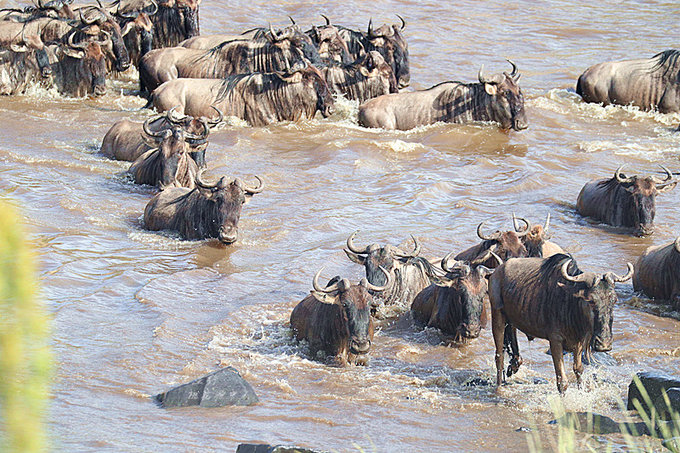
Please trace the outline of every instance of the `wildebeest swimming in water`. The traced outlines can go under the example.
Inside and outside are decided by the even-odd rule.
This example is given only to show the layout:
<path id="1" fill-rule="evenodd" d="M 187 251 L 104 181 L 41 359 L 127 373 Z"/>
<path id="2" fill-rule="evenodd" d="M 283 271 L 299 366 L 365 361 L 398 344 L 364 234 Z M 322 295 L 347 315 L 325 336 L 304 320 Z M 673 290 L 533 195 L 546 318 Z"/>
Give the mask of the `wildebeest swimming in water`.
<path id="1" fill-rule="evenodd" d="M 482 232 L 483 227 L 485 222 L 481 222 L 477 228 L 477 234 L 482 242 L 459 253 L 454 258 L 455 260 L 468 262 L 475 266 L 480 264 L 490 268 L 494 268 L 498 265 L 498 261 L 493 255 L 498 255 L 502 262 L 513 257 L 527 257 L 528 253 L 523 241 L 524 236 L 528 235 L 529 231 L 525 231 L 518 233 L 511 231 L 502 232 L 498 231 L 488 235 Z"/>
<path id="2" fill-rule="evenodd" d="M 294 121 L 313 118 L 318 110 L 326 118 L 334 111 L 334 101 L 326 83 L 318 69 L 309 65 L 289 73 L 262 73 L 235 75 L 222 79 L 177 79 L 166 82 L 152 93 L 152 101 L 157 110 L 162 111 L 174 106 L 179 106 L 178 111 L 195 116 L 204 116 L 214 106 L 220 109 L 225 115 L 239 118 L 246 121 L 253 126 L 262 126 L 281 121 Z"/>
<path id="3" fill-rule="evenodd" d="M 633 280 L 633 286 L 636 291 L 641 291 L 647 296 L 654 299 L 671 302 L 676 309 L 680 309 L 680 235 L 672 244 L 648 247 L 638 259 L 635 265 L 635 274 Z"/>
<path id="4" fill-rule="evenodd" d="M 250 40 L 236 40 L 224 42 L 208 50 L 179 47 L 152 50 L 142 58 L 140 66 L 140 79 L 143 89 L 151 91 L 165 81 L 180 78 L 223 78 L 230 75 L 241 74 L 283 72 L 290 71 L 294 68 L 304 66 L 308 63 L 315 65 L 321 63 L 318 52 L 308 36 L 289 26 L 287 29 L 279 33 L 272 29 L 261 38 Z"/>
<path id="5" fill-rule="evenodd" d="M 680 112 L 680 51 L 671 49 L 658 53 L 651 58 L 608 62 L 598 64 L 587 69 L 578 79 L 576 90 L 585 102 L 601 103 L 605 105 L 613 104 L 626 105 L 631 104 L 645 110 L 658 109 L 660 113 Z"/>
<path id="6" fill-rule="evenodd" d="M 158 148 L 149 150 L 137 158 L 130 167 L 129 172 L 132 176 L 135 183 L 159 186 L 162 190 L 172 186 L 194 188 L 194 182 L 198 169 L 198 165 L 190 155 L 191 145 L 198 146 L 206 143 L 209 131 L 209 127 L 205 119 L 201 118 L 203 133 L 198 136 L 185 131 L 181 126 L 174 126 L 161 132 L 155 133 L 154 137 L 160 140 Z"/>
<path id="7" fill-rule="evenodd" d="M 481 68 L 478 75 L 479 83 L 444 82 L 425 90 L 384 95 L 362 104 L 359 109 L 359 124 L 365 127 L 406 130 L 438 122 L 459 123 L 468 123 L 477 121 L 496 122 L 505 130 L 513 129 L 520 132 L 528 127 L 524 107 L 524 99 L 518 83 L 520 76 L 515 65 L 511 62 L 513 69 L 511 73 L 497 74 L 490 78 L 485 77 Z"/>
<path id="8" fill-rule="evenodd" d="M 484 309 L 484 298 L 487 293 L 487 276 L 491 274 L 493 270 L 481 265 L 473 267 L 467 262 L 451 260 L 453 251 L 443 258 L 440 264 L 445 273 L 437 283 L 433 283 L 421 291 L 415 298 L 411 307 L 411 312 L 415 321 L 425 326 L 438 328 L 445 334 L 451 337 L 455 343 L 464 343 L 471 339 L 478 337 L 483 323 L 482 316 Z"/>
<path id="9" fill-rule="evenodd" d="M 408 310 L 414 298 L 423 289 L 432 283 L 438 277 L 435 268 L 429 261 L 419 256 L 421 246 L 413 236 L 414 248 L 410 253 L 389 244 L 384 246 L 374 243 L 362 248 L 354 245 L 354 238 L 358 232 L 354 232 L 347 238 L 347 247 L 344 251 L 350 260 L 364 267 L 368 281 L 374 285 L 386 287 L 374 296 L 376 307 L 380 305 L 387 306 L 396 306 Z M 382 270 L 383 268 L 391 275 L 391 279 L 386 278 Z"/>
<path id="10" fill-rule="evenodd" d="M 622 278 L 610 272 L 601 275 L 591 272 L 581 272 L 569 255 L 558 254 L 548 258 L 532 258 L 510 259 L 496 269 L 489 279 L 489 295 L 492 311 L 492 328 L 495 345 L 495 357 L 497 373 L 497 385 L 500 386 L 504 379 L 504 352 L 508 327 L 516 340 L 515 328 L 525 333 L 529 339 L 540 338 L 549 340 L 559 392 L 564 392 L 568 384 L 563 362 L 563 351 L 572 351 L 574 359 L 573 367 L 579 386 L 583 369 L 582 352 L 588 354 L 591 347 L 596 351 L 610 351 L 612 346 L 613 307 L 617 300 L 614 283 L 628 281 L 633 275 L 633 265 L 628 263 L 628 273 Z M 515 343 L 511 349 L 519 356 L 519 349 Z M 514 357 L 517 368 L 521 362 L 521 357 Z"/>
<path id="11" fill-rule="evenodd" d="M 677 184 L 677 180 L 673 182 L 673 175 L 669 170 L 662 166 L 667 178 L 661 179 L 655 176 L 642 177 L 636 176 L 627 176 L 621 173 L 622 165 L 616 171 L 612 178 L 594 180 L 586 183 L 579 193 L 577 201 L 577 210 L 583 216 L 592 218 L 614 226 L 633 228 L 636 235 L 647 235 L 652 233 L 654 228 L 655 208 L 655 196 L 673 189 Z"/>
<path id="12" fill-rule="evenodd" d="M 390 275 L 385 269 L 381 268 L 387 283 L 383 286 L 376 286 L 369 283 L 365 278 L 360 280 L 359 284 L 350 284 L 349 280 L 337 277 L 331 280 L 325 288 L 320 287 L 318 279 L 322 269 L 317 272 L 313 280 L 313 291 L 293 309 L 290 319 L 290 325 L 298 341 L 307 340 L 313 356 L 322 353 L 333 358 L 340 367 L 349 364 L 366 365 L 374 333 L 373 320 L 370 313 L 372 302 L 371 292 L 377 293 L 383 290 L 390 282 Z"/>
<path id="13" fill-rule="evenodd" d="M 514 230 L 518 233 L 525 233 L 521 238 L 522 242 L 526 248 L 528 257 L 541 257 L 546 258 L 559 253 L 565 253 L 563 249 L 557 244 L 549 240 L 550 236 L 548 232 L 550 223 L 550 213 L 547 214 L 544 225 L 536 224 L 532 225 L 525 219 L 516 217 L 514 213 L 512 214 Z M 525 223 L 524 228 L 519 224 Z"/>
<path id="14" fill-rule="evenodd" d="M 255 187 L 247 187 L 239 178 L 229 179 L 222 177 L 215 183 L 208 183 L 202 180 L 202 170 L 196 176 L 194 189 L 175 187 L 168 188 L 155 195 L 146 206 L 144 213 L 144 223 L 146 228 L 153 231 L 166 230 L 177 232 L 184 239 L 199 239 L 216 238 L 224 244 L 230 244 L 238 240 L 238 227 L 242 206 L 246 201 L 245 196 L 261 192 L 264 186 L 261 178 L 257 177 L 259 185 Z"/>
<path id="15" fill-rule="evenodd" d="M 212 106 L 215 116 L 197 118 L 185 115 L 177 115 L 176 108 L 171 108 L 167 112 L 152 116 L 142 123 L 134 122 L 127 119 L 120 120 L 113 124 L 103 139 L 101 149 L 103 155 L 113 159 L 132 162 L 146 152 L 153 148 L 157 148 L 160 141 L 163 137 L 163 131 L 175 127 L 181 127 L 185 132 L 198 136 L 209 133 L 203 128 L 206 123 L 211 129 L 219 124 L 223 118 L 222 112 Z M 206 139 L 194 140 L 190 134 L 187 140 L 191 148 L 189 154 L 199 167 L 205 167 L 205 152 L 207 145 Z M 200 120 L 205 118 L 205 123 Z"/>
<path id="16" fill-rule="evenodd" d="M 356 100 L 360 103 L 384 94 L 399 92 L 392 68 L 387 64 L 382 56 L 377 51 L 370 51 L 349 65 L 328 65 L 320 69 L 332 94 L 339 94 L 350 100 Z"/>

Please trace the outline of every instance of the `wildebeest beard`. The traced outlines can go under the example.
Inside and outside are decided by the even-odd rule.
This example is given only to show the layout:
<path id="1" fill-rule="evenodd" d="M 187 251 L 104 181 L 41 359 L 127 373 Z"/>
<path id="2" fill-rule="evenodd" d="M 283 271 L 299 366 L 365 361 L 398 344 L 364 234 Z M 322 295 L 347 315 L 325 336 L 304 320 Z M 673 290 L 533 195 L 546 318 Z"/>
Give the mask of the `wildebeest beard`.
<path id="1" fill-rule="evenodd" d="M 176 46 L 180 42 L 188 38 L 186 32 L 185 20 L 182 14 L 178 8 L 159 5 L 158 10 L 151 18 L 153 23 L 154 38 L 153 43 L 153 48 L 172 47 Z"/>

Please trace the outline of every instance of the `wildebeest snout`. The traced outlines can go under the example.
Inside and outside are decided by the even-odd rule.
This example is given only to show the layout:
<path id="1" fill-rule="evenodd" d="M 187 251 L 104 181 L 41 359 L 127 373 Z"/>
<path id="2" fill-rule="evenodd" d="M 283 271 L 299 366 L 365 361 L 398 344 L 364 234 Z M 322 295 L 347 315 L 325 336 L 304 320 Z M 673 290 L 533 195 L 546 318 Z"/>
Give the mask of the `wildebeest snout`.
<path id="1" fill-rule="evenodd" d="M 352 338 L 350 345 L 350 349 L 353 354 L 365 354 L 369 352 L 371 344 L 370 340 L 364 339 Z"/>
<path id="2" fill-rule="evenodd" d="M 607 352 L 612 350 L 612 344 L 613 342 L 611 338 L 608 340 L 603 340 L 603 339 L 599 337 L 595 337 L 595 338 L 592 345 L 594 351 L 599 352 Z"/>
<path id="3" fill-rule="evenodd" d="M 222 226 L 219 231 L 219 239 L 222 243 L 229 244 L 236 242 L 238 235 L 238 228 L 234 226 Z"/>

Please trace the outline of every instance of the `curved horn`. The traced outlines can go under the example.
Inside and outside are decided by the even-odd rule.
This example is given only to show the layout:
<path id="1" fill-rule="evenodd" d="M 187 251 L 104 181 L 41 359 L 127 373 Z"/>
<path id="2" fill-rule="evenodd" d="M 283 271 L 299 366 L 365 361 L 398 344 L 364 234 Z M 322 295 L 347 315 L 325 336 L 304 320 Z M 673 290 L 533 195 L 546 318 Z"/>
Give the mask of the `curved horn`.
<path id="1" fill-rule="evenodd" d="M 397 16 L 400 20 L 402 23 L 401 27 L 400 28 L 402 31 L 405 28 L 406 24 L 406 23 L 402 16 L 398 14 L 397 15 Z"/>
<path id="2" fill-rule="evenodd" d="M 386 269 L 379 265 L 379 269 L 383 272 L 386 277 L 386 282 L 384 286 L 376 286 L 372 284 L 365 278 L 361 278 L 360 284 L 370 290 L 375 291 L 383 291 L 391 285 L 392 279 L 391 275 Z"/>
<path id="3" fill-rule="evenodd" d="M 98 22 L 98 18 L 96 16 L 95 18 L 91 20 L 87 20 L 83 15 L 83 9 L 87 7 L 83 7 L 79 9 L 79 14 L 81 22 L 85 25 L 90 25 L 95 23 Z"/>
<path id="4" fill-rule="evenodd" d="M 668 182 L 672 179 L 673 175 L 670 170 L 668 170 L 665 166 L 661 165 L 659 165 L 666 173 L 666 178 L 662 180 L 661 179 L 654 176 L 651 177 L 655 184 L 663 184 Z"/>
<path id="5" fill-rule="evenodd" d="M 359 254 L 367 254 L 369 249 L 367 245 L 363 250 L 355 247 L 353 241 L 354 237 L 355 237 L 359 230 L 357 230 L 350 235 L 347 240 L 347 245 L 348 249 L 354 253 Z"/>
<path id="6" fill-rule="evenodd" d="M 67 40 L 67 44 L 71 47 L 75 49 L 86 49 L 88 42 L 86 41 L 78 43 L 77 44 L 73 42 L 73 39 L 76 33 L 74 32 L 70 34 Z"/>
<path id="7" fill-rule="evenodd" d="M 507 59 L 507 61 L 511 64 L 512 68 L 512 72 L 509 75 L 510 77 L 514 79 L 518 72 L 517 66 L 511 60 Z"/>
<path id="8" fill-rule="evenodd" d="M 214 184 L 210 184 L 203 180 L 202 176 L 205 170 L 201 169 L 196 173 L 195 180 L 195 185 L 201 188 L 210 190 L 216 187 L 221 183 L 224 178 L 224 177 L 220 178 L 220 180 Z"/>
<path id="9" fill-rule="evenodd" d="M 629 280 L 633 277 L 634 271 L 634 267 L 629 261 L 627 264 L 628 271 L 626 275 L 622 277 L 619 276 L 612 272 L 609 272 L 604 275 L 607 277 L 611 277 L 614 283 L 615 282 L 624 282 Z"/>
<path id="10" fill-rule="evenodd" d="M 574 260 L 572 259 L 567 259 L 569 260 L 565 261 L 561 267 L 561 274 L 564 279 L 571 282 L 579 282 L 583 280 L 584 279 L 583 274 L 582 274 L 578 276 L 572 276 L 568 275 L 567 271 L 569 264 Z"/>
<path id="11" fill-rule="evenodd" d="M 203 133 L 199 135 L 194 134 L 189 132 L 185 132 L 185 141 L 190 144 L 195 146 L 196 145 L 200 145 L 206 142 L 210 131 L 208 124 L 207 119 L 202 117 L 197 120 L 202 123 L 203 129 Z"/>
<path id="12" fill-rule="evenodd" d="M 262 192 L 264 188 L 264 183 L 262 179 L 258 176 L 256 175 L 252 175 L 257 179 L 258 183 L 258 186 L 254 187 L 252 187 L 244 186 L 244 191 L 249 194 L 254 194 Z"/>
<path id="13" fill-rule="evenodd" d="M 150 16 L 151 16 L 155 15 L 158 10 L 158 5 L 154 0 L 150 0 L 153 6 L 154 7 L 153 12 L 145 12 Z"/>
<path id="14" fill-rule="evenodd" d="M 176 125 L 183 125 L 185 120 L 187 117 L 187 115 L 179 116 L 180 117 L 175 117 L 175 113 L 176 109 L 180 107 L 180 105 L 176 105 L 166 112 L 166 118 L 171 124 Z"/>
<path id="15" fill-rule="evenodd" d="M 629 183 L 633 181 L 632 177 L 623 178 L 620 173 L 622 168 L 626 165 L 624 164 L 617 168 L 615 172 L 615 177 L 619 183 Z"/>
<path id="16" fill-rule="evenodd" d="M 494 240 L 498 238 L 494 235 L 489 236 L 485 236 L 482 232 L 482 228 L 485 223 L 486 222 L 482 222 L 478 225 L 477 230 L 477 234 L 480 239 L 485 240 Z"/>
<path id="17" fill-rule="evenodd" d="M 674 243 L 675 248 L 678 253 L 680 253 L 680 236 L 677 237 Z"/>
<path id="18" fill-rule="evenodd" d="M 367 32 L 368 37 L 371 38 L 378 36 L 374 33 L 374 32 L 372 24 L 372 18 L 370 18 L 369 21 Z"/>
<path id="19" fill-rule="evenodd" d="M 328 26 L 332 25 L 330 20 L 326 15 L 322 14 L 321 13 L 321 17 L 323 17 L 325 19 L 326 23 L 325 25 Z"/>
<path id="20" fill-rule="evenodd" d="M 273 28 L 270 22 L 269 24 L 269 30 L 271 34 L 273 41 L 280 41 L 281 39 L 274 29 Z"/>
<path id="21" fill-rule="evenodd" d="M 515 213 L 513 211 L 512 216 L 513 222 L 513 226 L 516 232 L 528 231 L 530 228 L 530 222 L 529 222 L 524 218 L 520 218 L 516 217 Z M 524 229 L 520 229 L 519 223 L 518 221 L 525 223 L 525 225 Z"/>
<path id="22" fill-rule="evenodd" d="M 501 257 L 492 251 L 490 251 L 491 256 L 497 261 L 498 265 L 499 266 L 503 264 L 503 261 Z"/>
<path id="23" fill-rule="evenodd" d="M 217 113 L 217 118 L 215 119 L 210 119 L 208 120 L 208 124 L 209 126 L 214 127 L 217 125 L 221 122 L 222 122 L 224 116 L 221 110 L 214 105 L 209 106 Z"/>
<path id="24" fill-rule="evenodd" d="M 323 293 L 329 293 L 337 290 L 340 282 L 336 282 L 336 283 L 328 287 L 324 288 L 321 287 L 318 281 L 320 275 L 324 268 L 323 266 L 315 275 L 313 279 L 313 287 L 315 291 Z"/>
<path id="25" fill-rule="evenodd" d="M 156 132 L 151 131 L 149 128 L 150 123 L 154 121 L 163 117 L 164 116 L 163 114 L 159 114 L 147 119 L 143 124 L 142 126 L 144 131 L 148 136 L 156 138 L 159 138 L 164 135 L 164 131 L 163 130 Z"/>
<path id="26" fill-rule="evenodd" d="M 550 212 L 548 212 L 546 218 L 544 226 L 544 233 L 547 234 L 549 227 L 550 223 L 550 219 L 551 215 Z"/>
<path id="27" fill-rule="evenodd" d="M 292 16 L 289 15 L 288 17 L 292 23 L 292 25 L 296 25 L 296 23 L 292 17 Z"/>
<path id="28" fill-rule="evenodd" d="M 416 236 L 411 235 L 411 237 L 414 243 L 414 250 L 408 254 L 404 254 L 397 252 L 394 253 L 395 256 L 405 258 L 410 258 L 418 256 L 420 252 L 420 245 L 415 237 Z"/>
<path id="29" fill-rule="evenodd" d="M 451 272 L 451 267 L 448 263 L 451 258 L 455 252 L 453 251 L 449 253 L 443 258 L 442 259 L 440 263 L 440 267 L 446 272 Z"/>

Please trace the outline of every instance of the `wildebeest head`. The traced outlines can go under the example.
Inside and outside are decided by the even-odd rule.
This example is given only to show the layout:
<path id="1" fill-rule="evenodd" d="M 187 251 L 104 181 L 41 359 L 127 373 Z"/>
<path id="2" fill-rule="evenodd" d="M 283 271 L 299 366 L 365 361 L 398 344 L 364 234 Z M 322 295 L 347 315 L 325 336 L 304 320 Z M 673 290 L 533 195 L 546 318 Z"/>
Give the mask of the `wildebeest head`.
<path id="1" fill-rule="evenodd" d="M 73 41 L 74 33 L 69 36 L 67 45 L 62 45 L 59 48 L 63 56 L 59 58 L 64 68 L 65 87 L 68 91 L 72 91 L 68 87 L 74 87 L 73 92 L 69 94 L 82 95 L 86 93 L 91 93 L 98 97 L 106 93 L 106 62 L 102 47 L 106 47 L 110 40 L 108 33 L 102 32 L 104 39 L 93 41 L 86 41 L 75 43 Z"/>
<path id="2" fill-rule="evenodd" d="M 612 335 L 613 309 L 617 297 L 614 286 L 616 282 L 624 282 L 632 278 L 634 270 L 632 263 L 627 263 L 628 272 L 624 277 L 620 277 L 610 271 L 602 275 L 591 272 L 586 272 L 575 275 L 569 275 L 579 272 L 575 265 L 570 267 L 573 260 L 566 255 L 556 255 L 556 259 L 567 258 L 561 266 L 561 276 L 567 283 L 558 282 L 558 286 L 562 287 L 575 298 L 585 301 L 592 312 L 593 323 L 592 328 L 592 339 L 590 343 L 595 351 L 608 351 L 612 349 Z"/>
<path id="3" fill-rule="evenodd" d="M 448 315 L 449 319 L 453 318 L 458 321 L 458 328 L 455 341 L 459 342 L 478 337 L 481 330 L 481 318 L 484 307 L 484 297 L 487 292 L 488 283 L 486 278 L 494 271 L 482 265 L 472 267 L 469 262 L 452 260 L 453 251 L 443 258 L 440 265 L 442 269 L 446 273 L 444 277 L 439 277 L 442 285 L 447 286 L 454 290 L 457 298 L 447 309 L 451 311 Z M 497 254 L 496 258 L 500 261 Z"/>
<path id="4" fill-rule="evenodd" d="M 316 66 L 323 64 L 317 48 L 310 37 L 301 31 L 298 26 L 294 24 L 277 31 L 272 28 L 270 23 L 268 31 L 263 36 L 273 45 L 285 52 L 292 49 L 297 49 L 302 55 L 303 59 Z"/>
<path id="5" fill-rule="evenodd" d="M 371 244 L 362 249 L 356 246 L 353 241 L 358 231 L 356 231 L 347 238 L 347 247 L 344 251 L 350 260 L 365 267 L 367 280 L 374 285 L 383 286 L 388 286 L 388 279 L 383 271 L 384 268 L 391 275 L 406 264 L 410 259 L 418 256 L 420 252 L 420 245 L 413 235 L 414 247 L 413 251 L 407 253 L 397 247 L 389 245 L 381 246 L 377 244 Z"/>
<path id="6" fill-rule="evenodd" d="M 24 28 L 21 33 L 21 38 L 19 42 L 14 42 L 10 44 L 10 48 L 13 52 L 20 53 L 25 53 L 34 50 L 35 52 L 35 59 L 41 72 L 41 76 L 47 78 L 53 73 L 49 63 L 49 58 L 45 49 L 45 45 L 39 35 L 31 33 L 27 34 L 25 33 L 26 29 Z"/>
<path id="7" fill-rule="evenodd" d="M 183 129 L 184 133 L 184 139 L 189 146 L 189 154 L 199 167 L 205 167 L 205 153 L 208 143 L 207 139 L 211 129 L 221 122 L 223 118 L 222 112 L 214 106 L 210 106 L 216 111 L 216 116 L 212 118 L 196 118 L 186 115 L 180 115 L 175 112 L 178 106 L 176 106 L 164 113 L 156 115 L 146 120 L 143 125 L 143 130 L 155 143 L 149 143 L 150 146 L 154 147 L 158 146 L 159 141 L 163 139 L 163 131 L 175 127 L 179 127 Z"/>
<path id="8" fill-rule="evenodd" d="M 655 215 L 655 199 L 656 195 L 671 190 L 677 185 L 677 181 L 672 181 L 673 177 L 671 172 L 666 168 L 662 166 L 667 176 L 663 180 L 654 176 L 643 177 L 635 176 L 628 177 L 621 173 L 622 165 L 616 171 L 614 177 L 610 182 L 616 181 L 619 185 L 628 195 L 622 206 L 615 206 L 611 209 L 619 209 L 622 211 L 621 216 L 624 221 L 624 225 L 628 225 L 633 226 L 638 234 L 645 235 L 653 233 L 653 223 Z"/>
<path id="9" fill-rule="evenodd" d="M 188 39 L 194 36 L 198 36 L 200 34 L 199 11 L 199 6 L 202 0 L 176 0 L 176 5 L 179 9 L 184 17 L 185 33 L 185 39 Z"/>
<path id="10" fill-rule="evenodd" d="M 12 19 L 13 21 L 16 16 L 20 22 L 28 22 L 34 19 L 44 17 L 59 19 L 71 20 L 77 18 L 70 6 L 73 0 L 52 0 L 45 2 L 38 0 L 35 5 L 27 6 L 22 10 L 14 8 L 2 8 L 0 11 L 6 11 L 13 15 Z"/>
<path id="11" fill-rule="evenodd" d="M 528 231 L 517 233 L 513 231 L 504 231 L 506 232 L 497 231 L 489 235 L 483 234 L 482 229 L 485 222 L 481 222 L 477 228 L 477 236 L 484 241 L 481 245 L 480 250 L 480 254 L 476 257 L 470 257 L 470 262 L 474 265 L 482 264 L 490 268 L 494 268 L 498 265 L 493 255 L 494 253 L 499 256 L 502 261 L 512 258 L 527 257 L 528 253 L 527 249 L 521 239 L 528 234 Z"/>
<path id="12" fill-rule="evenodd" d="M 360 280 L 359 285 L 351 285 L 348 279 L 338 279 L 331 281 L 327 287 L 323 288 L 318 281 L 322 268 L 314 275 L 312 295 L 319 301 L 323 303 L 338 305 L 342 310 L 343 321 L 342 332 L 348 339 L 348 353 L 354 356 L 364 356 L 370 351 L 371 341 L 373 334 L 373 322 L 371 316 L 371 305 L 372 297 L 369 291 L 378 292 L 383 291 L 390 282 L 390 276 L 386 269 L 381 269 L 388 284 L 381 286 L 372 285 L 364 278 Z"/>
<path id="13" fill-rule="evenodd" d="M 515 64 L 508 60 L 512 67 L 512 72 L 509 74 L 505 72 L 501 74 L 497 74 L 489 78 L 483 74 L 483 65 L 480 69 L 478 76 L 479 82 L 483 84 L 485 92 L 492 98 L 489 104 L 491 106 L 490 119 L 499 123 L 503 129 L 512 129 L 519 131 L 528 127 L 524 106 L 524 98 L 518 83 L 520 75 Z"/>
<path id="14" fill-rule="evenodd" d="M 543 244 L 551 237 L 548 233 L 550 222 L 550 213 L 548 213 L 544 225 L 531 225 L 525 218 L 517 218 L 514 213 L 512 214 L 514 230 L 518 233 L 527 233 L 521 237 L 521 239 L 527 250 L 527 256 L 532 257 L 543 257 Z M 524 222 L 524 227 L 520 226 L 520 222 Z"/>
<path id="15" fill-rule="evenodd" d="M 238 238 L 238 227 L 242 206 L 245 202 L 245 196 L 260 193 L 264 187 L 261 177 L 255 176 L 258 181 L 258 187 L 247 187 L 240 178 L 228 180 L 223 176 L 217 182 L 212 184 L 205 182 L 202 178 L 202 171 L 199 171 L 195 179 L 196 188 L 203 199 L 207 200 L 210 212 L 201 214 L 211 223 L 204 226 L 208 229 L 206 236 L 218 238 L 222 243 L 229 244 L 235 242 Z"/>
<path id="16" fill-rule="evenodd" d="M 375 30 L 370 19 L 366 36 L 368 45 L 365 51 L 375 50 L 379 52 L 391 66 L 396 77 L 400 88 L 408 86 L 410 81 L 409 53 L 408 46 L 401 33 L 405 27 L 406 23 L 402 17 L 398 16 L 401 21 L 401 26 L 395 25 L 389 26 L 385 24 Z"/>
<path id="17" fill-rule="evenodd" d="M 121 30 L 121 34 L 124 38 L 131 58 L 138 64 L 139 60 L 152 49 L 153 39 L 153 23 L 150 18 L 157 10 L 156 2 L 152 3 L 153 10 L 148 12 L 136 10 L 128 12 L 124 12 L 120 10 L 120 5 L 115 14 L 124 25 Z"/>
<path id="18" fill-rule="evenodd" d="M 328 17 L 322 15 L 326 21 L 326 24 L 322 26 L 314 26 L 305 33 L 311 38 L 318 51 L 319 55 L 322 60 L 335 62 L 342 64 L 348 64 L 352 62 L 347 44 L 344 39 L 340 36 L 338 28 L 332 25 Z"/>
<path id="19" fill-rule="evenodd" d="M 380 53 L 376 51 L 369 51 L 354 63 L 359 65 L 361 73 L 367 78 L 378 77 L 386 82 L 385 92 L 393 93 L 397 93 L 399 88 L 397 81 L 391 66 L 387 63 Z"/>
<path id="20" fill-rule="evenodd" d="M 286 74 L 278 73 L 279 77 L 286 83 L 291 84 L 301 83 L 305 86 L 314 91 L 316 98 L 316 109 L 321 113 L 323 117 L 328 117 L 333 113 L 335 108 L 334 104 L 334 100 L 326 82 L 320 71 L 314 66 L 308 64 L 304 67 L 297 66 L 294 71 Z"/>
<path id="21" fill-rule="evenodd" d="M 128 54 L 118 22 L 105 10 L 99 6 L 86 6 L 79 10 L 81 22 L 86 26 L 94 24 L 98 25 L 101 30 L 107 32 L 110 37 L 110 44 L 104 47 L 109 53 L 109 48 L 116 63 L 116 71 L 125 71 L 130 65 L 130 58 Z"/>

